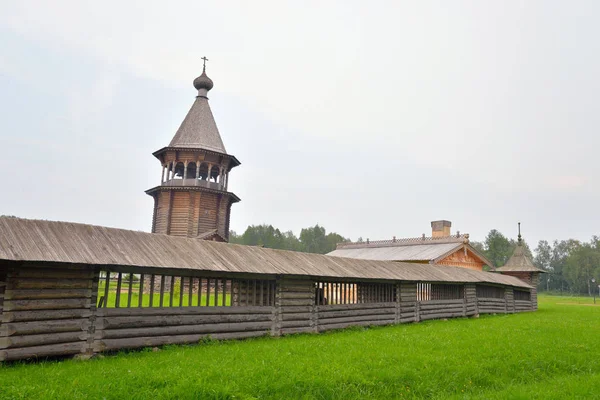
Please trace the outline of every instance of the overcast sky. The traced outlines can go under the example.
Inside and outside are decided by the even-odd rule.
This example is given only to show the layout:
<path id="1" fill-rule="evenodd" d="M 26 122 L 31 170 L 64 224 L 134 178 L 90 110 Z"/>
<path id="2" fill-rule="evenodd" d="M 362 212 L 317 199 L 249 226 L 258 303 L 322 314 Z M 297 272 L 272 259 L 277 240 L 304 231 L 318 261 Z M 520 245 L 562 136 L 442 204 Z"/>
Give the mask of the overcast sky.
<path id="1" fill-rule="evenodd" d="M 525 238 L 534 245 L 541 239 L 587 239 L 600 232 L 600 39 L 600 1 L 413 1 L 219 2 L 26 1 L 3 1 L 0 7 L 0 160 L 1 180 L 0 213 L 22 217 L 81 222 L 146 231 L 151 230 L 153 200 L 143 192 L 160 183 L 161 165 L 150 153 L 168 144 L 195 98 L 192 81 L 201 72 L 202 56 L 210 58 L 206 71 L 216 84 L 208 97 L 227 150 L 243 163 L 231 173 L 229 188 L 243 200 L 232 207 L 231 228 L 241 233 L 250 224 L 267 223 L 298 234 L 300 229 L 318 223 L 349 238 L 415 237 L 430 232 L 430 220 L 450 219 L 453 231 L 469 232 L 474 240 L 481 240 L 492 227 L 515 238 L 517 221 L 522 221 Z"/>

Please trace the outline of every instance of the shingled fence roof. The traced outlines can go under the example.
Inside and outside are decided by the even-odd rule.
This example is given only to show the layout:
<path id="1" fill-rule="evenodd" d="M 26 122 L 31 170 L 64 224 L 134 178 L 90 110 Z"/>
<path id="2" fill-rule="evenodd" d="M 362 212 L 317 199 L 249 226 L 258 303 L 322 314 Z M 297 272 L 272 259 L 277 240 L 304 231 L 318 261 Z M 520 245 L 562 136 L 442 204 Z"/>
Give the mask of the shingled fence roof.
<path id="1" fill-rule="evenodd" d="M 0 260 L 81 264 L 101 266 L 126 266 L 185 269 L 200 271 L 255 274 L 286 275 L 297 275 L 326 278 L 418 281 L 425 282 L 487 283 L 529 288 L 527 284 L 515 277 L 454 267 L 397 262 L 354 259 L 215 242 L 75 223 L 25 219 L 2 216 L 0 220 Z"/>

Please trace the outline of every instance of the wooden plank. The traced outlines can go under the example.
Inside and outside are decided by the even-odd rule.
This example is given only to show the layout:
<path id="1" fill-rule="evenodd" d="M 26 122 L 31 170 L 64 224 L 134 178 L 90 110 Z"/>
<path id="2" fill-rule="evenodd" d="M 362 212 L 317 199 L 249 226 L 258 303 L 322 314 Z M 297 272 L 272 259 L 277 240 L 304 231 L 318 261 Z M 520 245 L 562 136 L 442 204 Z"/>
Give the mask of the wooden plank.
<path id="1" fill-rule="evenodd" d="M 14 290 L 21 289 L 91 289 L 92 283 L 92 278 L 83 280 L 79 279 L 48 279 L 26 278 L 14 278 L 7 282 L 6 288 Z"/>
<path id="2" fill-rule="evenodd" d="M 11 274 L 13 278 L 33 278 L 46 280 L 47 279 L 79 279 L 83 280 L 92 279 L 93 275 L 93 271 L 90 269 L 66 269 L 50 267 L 44 268 L 23 267 L 15 269 Z"/>
<path id="3" fill-rule="evenodd" d="M 311 321 L 309 320 L 304 320 L 302 321 L 296 320 L 292 321 L 282 321 L 280 324 L 282 329 L 295 328 L 307 327 L 311 327 Z"/>
<path id="4" fill-rule="evenodd" d="M 286 313 L 281 316 L 283 321 L 308 320 L 312 319 L 313 314 L 311 313 Z"/>
<path id="5" fill-rule="evenodd" d="M 96 318 L 96 325 L 97 329 L 116 329 L 166 326 L 189 325 L 216 323 L 251 322 L 271 321 L 272 314 L 236 314 L 234 315 L 180 315 L 141 317 L 126 317 Z"/>
<path id="6" fill-rule="evenodd" d="M 50 333 L 79 331 L 86 330 L 90 325 L 90 321 L 87 319 L 70 319 L 66 320 L 53 320 L 39 321 L 17 322 L 3 323 L 0 327 L 0 336 L 26 335 Z"/>
<path id="7" fill-rule="evenodd" d="M 420 310 L 420 314 L 421 316 L 442 313 L 461 313 L 465 312 L 463 307 L 455 307 L 453 308 L 444 308 L 434 309 L 424 310 Z"/>
<path id="8" fill-rule="evenodd" d="M 331 324 L 347 323 L 369 321 L 390 320 L 394 320 L 396 314 L 392 313 L 380 315 L 369 315 L 357 316 L 334 318 L 319 318 L 319 326 Z"/>
<path id="9" fill-rule="evenodd" d="M 319 312 L 319 320 L 323 319 L 340 317 L 370 315 L 395 314 L 396 308 L 382 308 L 380 309 L 360 309 L 352 310 Z"/>
<path id="10" fill-rule="evenodd" d="M 33 358 L 41 358 L 53 356 L 77 354 L 80 353 L 85 352 L 86 348 L 86 341 L 78 341 L 71 343 L 64 343 L 20 348 L 12 349 L 8 349 L 0 351 L 0 361 L 7 360 L 17 360 Z"/>
<path id="11" fill-rule="evenodd" d="M 462 310 L 459 312 L 449 313 L 445 313 L 431 314 L 421 315 L 420 318 L 422 321 L 425 320 L 448 318 L 462 317 L 463 315 Z"/>
<path id="12" fill-rule="evenodd" d="M 203 306 L 199 307 L 198 306 L 181 308 L 177 307 L 171 308 L 167 307 L 161 308 L 135 308 L 129 309 L 125 308 L 117 309 L 111 308 L 107 309 L 97 310 L 96 316 L 101 317 L 134 316 L 190 315 L 214 315 L 255 314 L 270 314 L 275 307 L 269 306 L 247 306 L 232 306 L 225 309 L 219 308 L 207 308 Z M 309 312 L 309 307 L 303 307 L 298 312 Z"/>
<path id="13" fill-rule="evenodd" d="M 222 323 L 195 325 L 170 326 L 135 328 L 103 330 L 95 335 L 95 339 L 105 339 L 128 338 L 154 336 L 183 335 L 209 333 L 211 334 L 218 333 L 233 332 L 256 331 L 268 331 L 271 327 L 271 321 L 265 321 L 261 322 Z"/>
<path id="14" fill-rule="evenodd" d="M 85 298 L 79 299 L 51 299 L 29 300 L 12 300 L 4 301 L 4 311 L 16 311 L 37 310 L 41 310 L 45 309 L 50 310 L 83 308 L 90 308 L 90 300 Z"/>
<path id="15" fill-rule="evenodd" d="M 47 345 L 59 343 L 72 343 L 80 340 L 83 341 L 87 340 L 89 333 L 85 331 L 78 331 L 74 332 L 66 332 L 46 334 L 26 335 L 22 336 L 0 337 L 0 349 L 26 347 Z"/>
<path id="16" fill-rule="evenodd" d="M 101 301 L 103 300 L 103 306 L 105 309 L 108 305 L 109 292 L 110 280 L 110 272 L 106 271 L 105 272 L 106 276 L 105 277 L 105 287 L 103 299 L 101 299 Z"/>
<path id="17" fill-rule="evenodd" d="M 312 312 L 312 305 L 296 306 L 289 306 L 289 305 L 284 308 L 280 306 L 280 312 L 283 314 L 301 313 Z"/>
<path id="18" fill-rule="evenodd" d="M 317 306 L 316 309 L 318 312 L 329 311 L 339 311 L 353 309 L 359 310 L 360 309 L 370 309 L 389 308 L 393 308 L 397 305 L 393 302 L 388 303 L 363 303 L 344 305 L 333 305 Z"/>
<path id="19" fill-rule="evenodd" d="M 90 317 L 92 313 L 89 309 L 66 309 L 62 310 L 54 310 L 32 311 L 9 311 L 2 313 L 2 323 L 13 322 L 21 322 L 28 321 L 47 320 L 70 319 L 86 318 Z"/>
<path id="20" fill-rule="evenodd" d="M 464 300 L 461 298 L 462 299 L 442 300 L 422 301 L 421 304 L 421 308 L 429 306 L 445 305 L 452 304 L 458 304 L 462 305 Z"/>
<path id="21" fill-rule="evenodd" d="M 94 342 L 94 352 L 112 351 L 121 349 L 160 346 L 170 344 L 175 344 L 196 343 L 201 340 L 208 337 L 218 340 L 240 339 L 265 336 L 269 331 L 251 331 L 247 332 L 236 332 L 208 334 L 182 335 L 175 335 L 116 339 L 109 339 L 99 340 Z"/>
<path id="22" fill-rule="evenodd" d="M 287 306 L 311 306 L 313 302 L 311 299 L 286 299 L 280 298 L 281 306 L 285 308 Z"/>
<path id="23" fill-rule="evenodd" d="M 314 293 L 310 292 L 282 292 L 281 294 L 281 298 L 284 299 L 307 299 L 312 301 L 314 297 Z"/>
<path id="24" fill-rule="evenodd" d="M 4 294 L 4 300 L 47 299 L 83 298 L 90 298 L 92 293 L 90 289 L 24 289 L 20 290 L 7 290 Z"/>

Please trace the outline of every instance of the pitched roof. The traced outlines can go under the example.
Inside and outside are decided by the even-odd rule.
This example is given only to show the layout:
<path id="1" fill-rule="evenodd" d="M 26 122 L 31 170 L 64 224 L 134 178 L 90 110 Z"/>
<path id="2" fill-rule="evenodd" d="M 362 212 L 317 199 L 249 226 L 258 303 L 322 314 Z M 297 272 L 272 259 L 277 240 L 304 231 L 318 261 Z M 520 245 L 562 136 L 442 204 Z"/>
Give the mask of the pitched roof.
<path id="1" fill-rule="evenodd" d="M 496 269 L 497 272 L 504 272 L 508 271 L 519 272 L 547 272 L 540 269 L 535 266 L 530 258 L 526 255 L 524 245 L 523 247 L 519 238 L 518 245 L 510 258 L 505 265 Z"/>
<path id="2" fill-rule="evenodd" d="M 327 254 L 332 256 L 374 260 L 401 261 L 417 261 L 436 262 L 449 255 L 465 247 L 488 266 L 493 267 L 493 264 L 468 244 L 468 235 L 458 235 L 459 236 L 413 238 L 375 241 L 351 243 L 340 243 L 335 250 Z"/>
<path id="3" fill-rule="evenodd" d="M 431 244 L 418 244 L 406 246 L 398 246 L 351 248 L 345 248 L 337 249 L 329 253 L 330 256 L 343 257 L 372 260 L 407 261 L 432 261 L 443 255 L 463 247 L 463 243 L 443 243 L 435 244 Z"/>
<path id="4" fill-rule="evenodd" d="M 198 96 L 189 111 L 170 143 L 169 147 L 204 149 L 224 154 L 227 154 L 216 124 L 207 98 L 202 96 Z"/>
<path id="5" fill-rule="evenodd" d="M 515 277 L 460 268 L 382 261 L 361 260 L 224 243 L 96 226 L 73 223 L 22 219 L 11 217 L 0 217 L 0 260 L 49 262 L 114 266 L 127 266 L 184 269 L 227 273 L 282 274 L 330 278 L 365 279 L 469 283 L 489 283 L 529 288 L 531 287 Z"/>

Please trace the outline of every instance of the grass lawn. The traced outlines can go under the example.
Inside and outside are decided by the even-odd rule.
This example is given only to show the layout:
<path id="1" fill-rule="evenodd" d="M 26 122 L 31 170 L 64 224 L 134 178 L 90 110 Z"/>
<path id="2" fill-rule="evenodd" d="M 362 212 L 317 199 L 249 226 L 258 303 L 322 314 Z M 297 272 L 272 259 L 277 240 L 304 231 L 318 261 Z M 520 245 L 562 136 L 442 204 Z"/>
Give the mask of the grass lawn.
<path id="1" fill-rule="evenodd" d="M 116 284 L 111 284 L 109 287 L 108 299 L 105 307 L 111 308 L 115 308 L 117 294 L 116 291 Z M 173 304 L 170 304 L 170 293 L 163 293 L 163 306 L 179 307 L 180 300 L 178 290 L 173 295 Z M 139 282 L 135 282 L 133 286 L 131 301 L 132 306 L 137 307 L 139 303 Z M 120 295 L 120 303 L 121 307 L 125 307 L 128 302 L 128 284 L 124 283 Z M 147 291 L 142 294 L 142 307 L 149 307 L 150 301 L 150 295 Z M 153 294 L 152 301 L 153 307 L 160 307 L 160 294 L 157 292 Z M 98 300 L 105 295 L 105 283 L 100 281 L 98 291 Z M 207 302 L 207 298 L 206 293 L 202 293 L 200 300 L 200 305 L 204 306 Z M 190 297 L 188 293 L 184 293 L 183 298 L 183 305 L 188 306 Z M 192 305 L 197 307 L 199 294 L 192 294 Z M 214 287 L 209 300 L 209 305 L 214 306 L 215 302 Z M 216 305 L 223 306 L 222 292 L 219 292 Z M 231 302 L 230 294 L 226 294 L 225 305 L 229 306 Z"/>
<path id="2" fill-rule="evenodd" d="M 539 312 L 510 315 L 483 316 L 478 319 L 458 319 L 366 329 L 354 329 L 318 335 L 302 335 L 280 338 L 261 338 L 243 341 L 207 342 L 193 346 L 170 346 L 157 352 L 147 351 L 130 352 L 87 361 L 70 360 L 0 365 L 0 398 L 102 398 L 113 399 L 190 398 L 207 399 L 270 398 L 274 399 L 423 398 L 539 399 L 600 398 L 600 306 L 592 306 L 592 299 L 540 296 Z"/>

